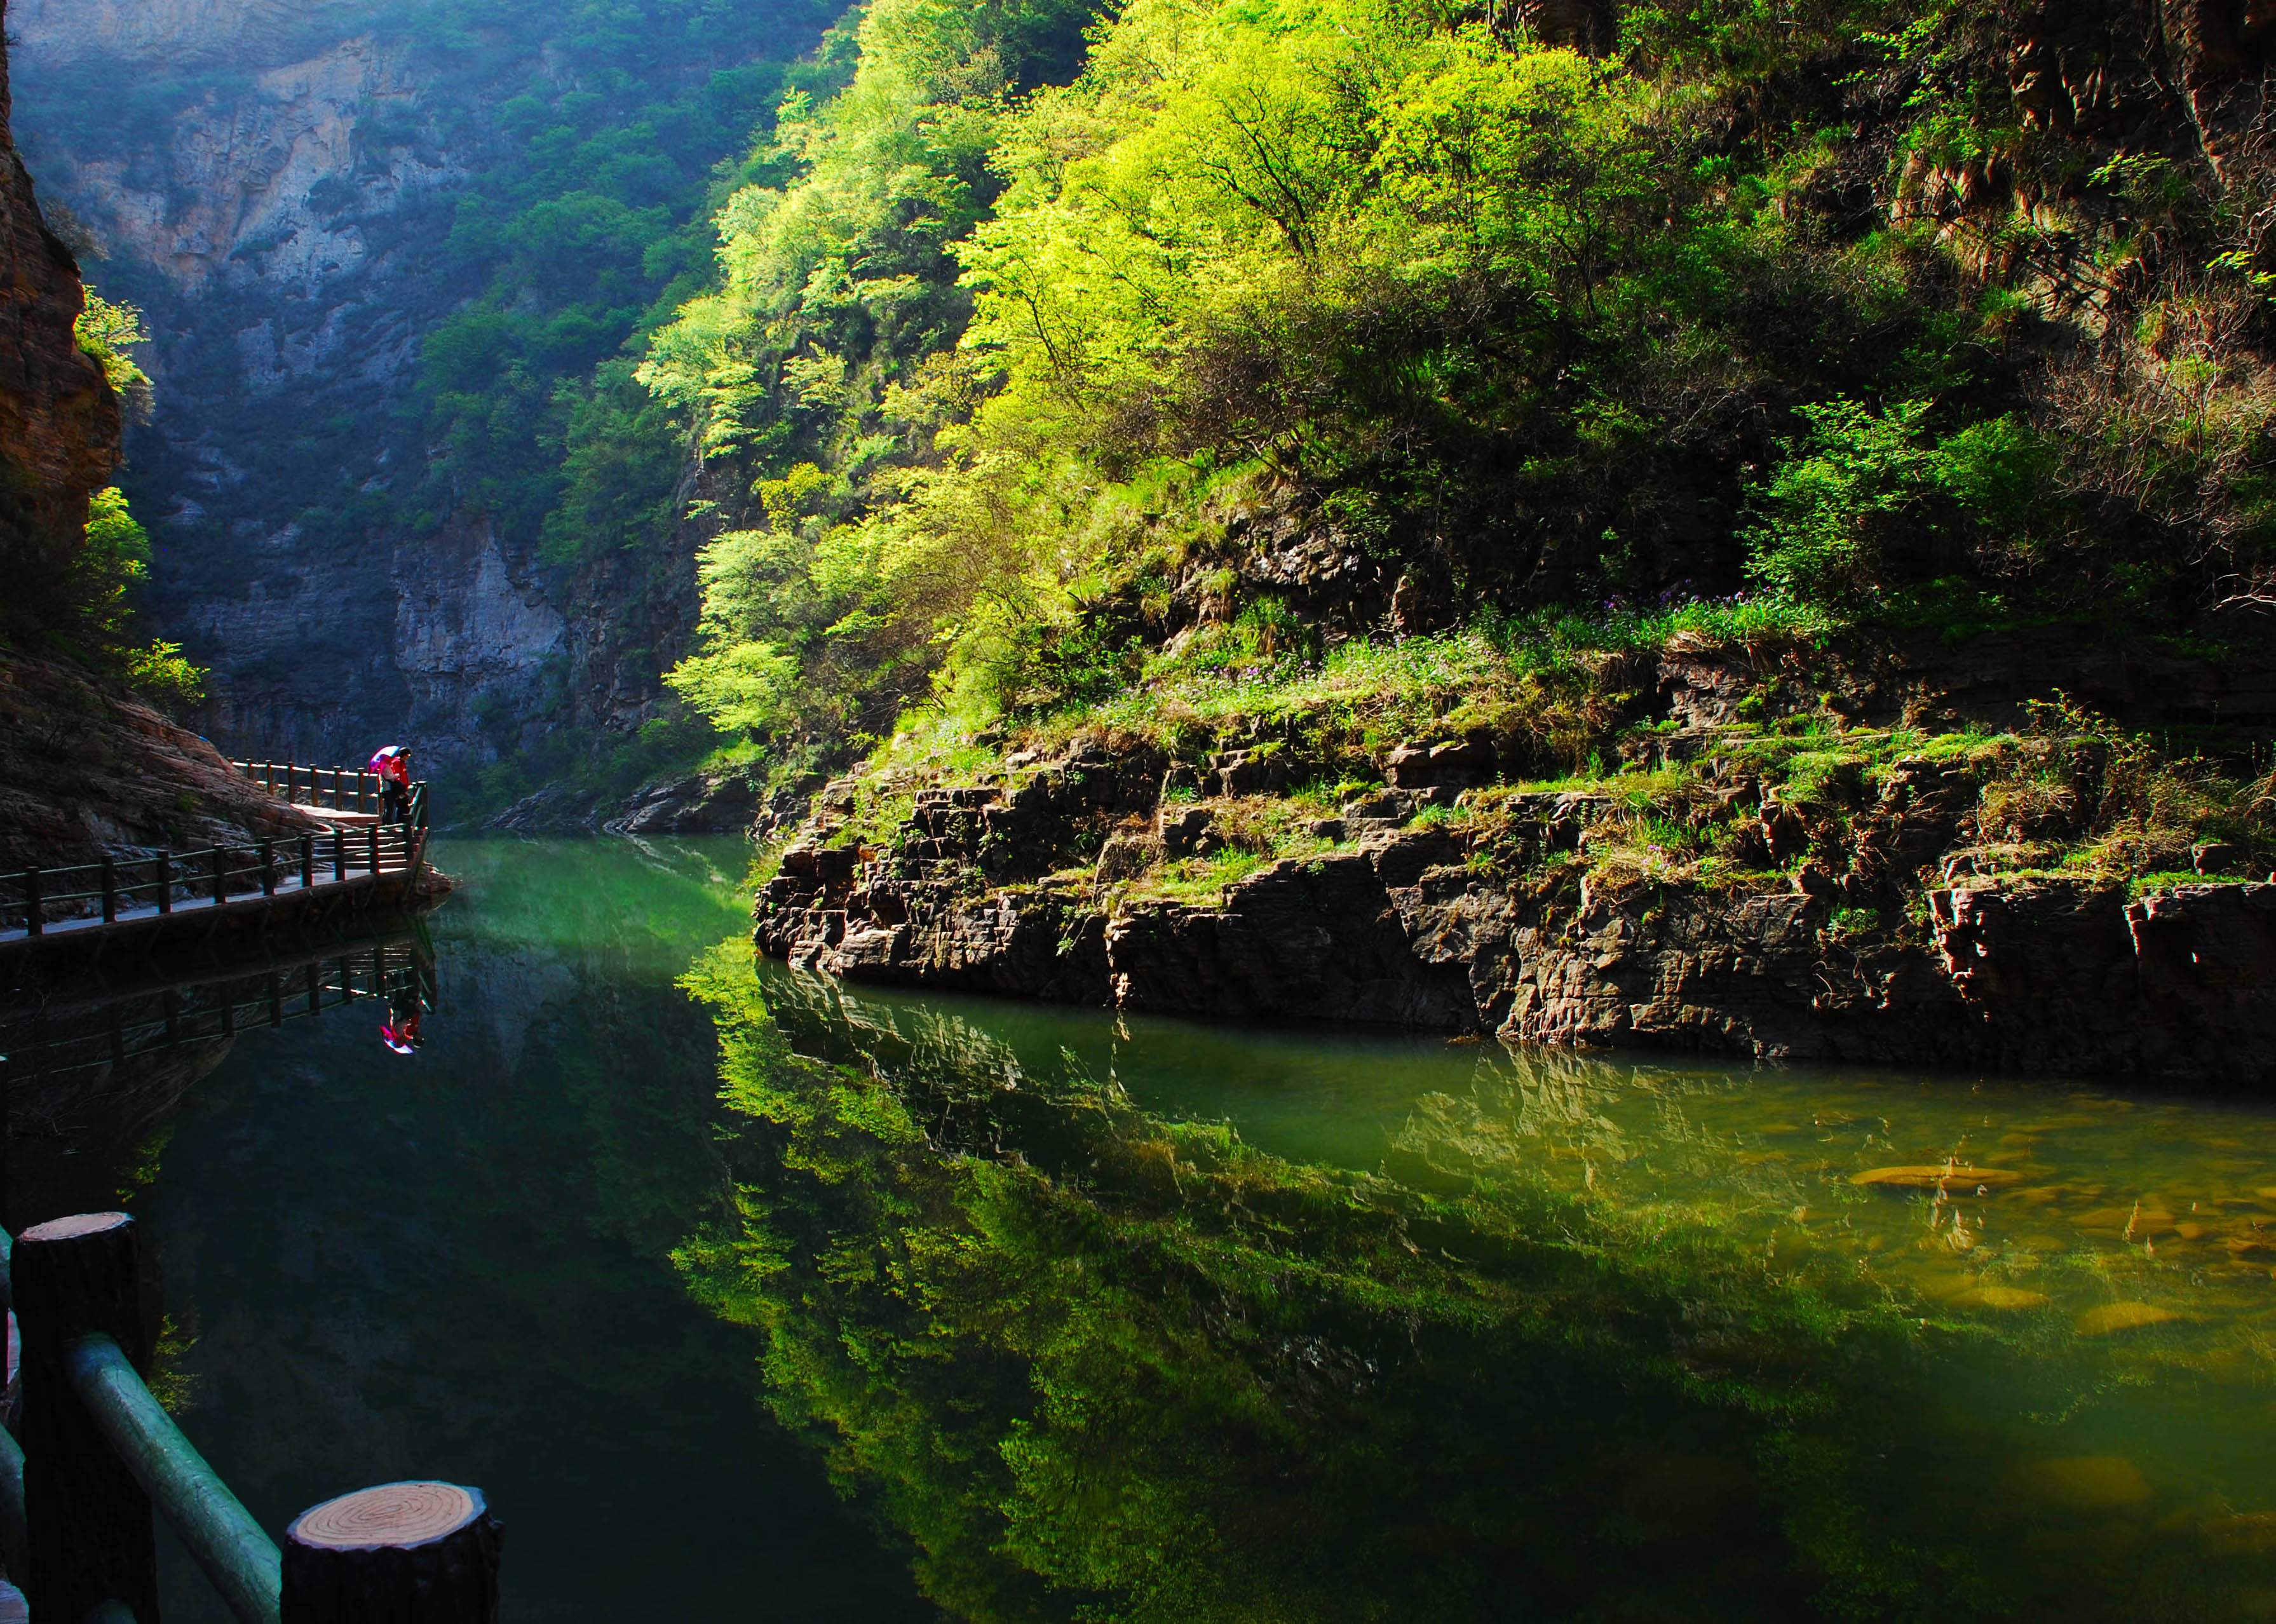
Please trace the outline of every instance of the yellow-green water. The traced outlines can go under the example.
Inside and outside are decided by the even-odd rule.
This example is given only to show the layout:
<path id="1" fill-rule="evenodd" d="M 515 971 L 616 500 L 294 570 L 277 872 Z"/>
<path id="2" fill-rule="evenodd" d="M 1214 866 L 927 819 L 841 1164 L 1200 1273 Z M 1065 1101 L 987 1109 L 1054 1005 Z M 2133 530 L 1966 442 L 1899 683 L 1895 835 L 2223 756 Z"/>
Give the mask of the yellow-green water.
<path id="1" fill-rule="evenodd" d="M 386 1051 L 364 1005 L 252 1033 L 125 1150 L 49 1127 L 11 1195 L 12 1225 L 123 1198 L 160 1252 L 193 1438 L 268 1525 L 355 1484 L 424 1474 L 479 1483 L 508 1521 L 507 1620 L 723 1619 L 2276 1619 L 2276 1109 L 2097 1085 L 1536 1051 L 1346 1029 L 1244 1028 L 843 986 L 750 960 L 736 845 L 459 842 L 441 853 L 465 886 L 432 923 L 436 995 L 415 1058 Z M 195 1574 L 170 1556 L 168 1618 L 222 1617 Z"/>

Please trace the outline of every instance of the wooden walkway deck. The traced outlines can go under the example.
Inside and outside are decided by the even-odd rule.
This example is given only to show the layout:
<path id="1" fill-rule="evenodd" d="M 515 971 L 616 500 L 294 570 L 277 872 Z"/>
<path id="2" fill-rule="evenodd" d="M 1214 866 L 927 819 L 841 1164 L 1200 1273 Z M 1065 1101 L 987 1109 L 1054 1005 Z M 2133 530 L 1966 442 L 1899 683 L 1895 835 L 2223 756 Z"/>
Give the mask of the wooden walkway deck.
<path id="1" fill-rule="evenodd" d="M 382 823 L 376 778 L 347 770 L 232 763 L 280 798 L 306 786 L 308 801 L 285 801 L 325 823 L 322 833 L 180 854 L 163 850 L 107 857 L 96 863 L 0 875 L 0 976 L 20 972 L 32 963 L 82 967 L 114 954 L 154 952 L 286 924 L 301 925 L 415 904 L 433 884 L 423 861 L 427 833 L 425 785 L 412 785 L 407 822 Z"/>

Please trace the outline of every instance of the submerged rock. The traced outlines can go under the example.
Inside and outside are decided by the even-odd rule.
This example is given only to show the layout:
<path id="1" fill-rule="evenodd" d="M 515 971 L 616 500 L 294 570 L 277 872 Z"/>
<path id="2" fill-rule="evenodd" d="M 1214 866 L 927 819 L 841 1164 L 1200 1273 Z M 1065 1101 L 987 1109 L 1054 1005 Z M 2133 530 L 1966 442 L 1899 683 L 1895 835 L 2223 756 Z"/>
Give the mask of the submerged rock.
<path id="1" fill-rule="evenodd" d="M 1961 1187 L 2007 1185 L 2022 1181 L 2023 1175 L 2012 1170 L 1957 1165 L 1890 1166 L 1853 1173 L 1850 1182 L 1856 1186 L 1931 1189 L 1942 1185 L 1957 1189 Z"/>
<path id="2" fill-rule="evenodd" d="M 2128 1457 L 2113 1453 L 2030 1462 L 2016 1468 L 2010 1476 L 2013 1485 L 2029 1498 L 2076 1513 L 2120 1511 L 2144 1506 L 2154 1492 L 2140 1468 Z"/>
<path id="3" fill-rule="evenodd" d="M 2182 1317 L 2174 1311 L 2152 1304 L 2128 1301 L 2102 1305 L 2082 1313 L 2075 1321 L 2075 1329 L 2081 1336 L 2101 1337 L 2179 1320 Z"/>
<path id="4" fill-rule="evenodd" d="M 1961 1293 L 1953 1300 L 1955 1306 L 1986 1309 L 2004 1312 L 2020 1311 L 2045 1306 L 2052 1300 L 2046 1294 L 2017 1287 L 1997 1285 L 1984 1285 Z"/>

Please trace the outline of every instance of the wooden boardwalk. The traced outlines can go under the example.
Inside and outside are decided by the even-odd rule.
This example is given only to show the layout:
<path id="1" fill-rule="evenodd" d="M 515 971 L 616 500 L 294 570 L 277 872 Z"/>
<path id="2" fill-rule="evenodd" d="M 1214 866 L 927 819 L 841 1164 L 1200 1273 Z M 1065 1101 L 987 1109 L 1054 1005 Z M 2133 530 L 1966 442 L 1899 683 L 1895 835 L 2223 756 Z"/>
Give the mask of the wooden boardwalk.
<path id="1" fill-rule="evenodd" d="M 80 967 L 118 954 L 155 952 L 284 925 L 303 925 L 414 904 L 430 884 L 425 865 L 426 785 L 412 785 L 407 821 L 382 823 L 376 779 L 350 770 L 234 763 L 271 793 L 325 823 L 320 833 L 181 853 L 162 850 L 106 857 L 97 863 L 0 874 L 0 975 L 20 972 L 33 964 Z M 286 799 L 305 788 L 307 802 Z"/>

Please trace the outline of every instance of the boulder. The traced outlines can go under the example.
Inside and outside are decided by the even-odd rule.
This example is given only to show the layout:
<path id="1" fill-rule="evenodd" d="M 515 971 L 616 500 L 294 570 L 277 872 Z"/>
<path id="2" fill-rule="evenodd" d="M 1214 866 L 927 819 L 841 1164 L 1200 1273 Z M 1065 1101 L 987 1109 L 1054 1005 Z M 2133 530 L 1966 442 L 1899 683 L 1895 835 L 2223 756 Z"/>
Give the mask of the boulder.
<path id="1" fill-rule="evenodd" d="M 1385 758 L 1384 770 L 1387 783 L 1397 788 L 1471 787 L 1491 781 L 1496 772 L 1496 755 L 1491 744 L 1482 739 L 1432 745 L 1404 744 L 1393 748 Z"/>

